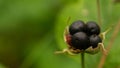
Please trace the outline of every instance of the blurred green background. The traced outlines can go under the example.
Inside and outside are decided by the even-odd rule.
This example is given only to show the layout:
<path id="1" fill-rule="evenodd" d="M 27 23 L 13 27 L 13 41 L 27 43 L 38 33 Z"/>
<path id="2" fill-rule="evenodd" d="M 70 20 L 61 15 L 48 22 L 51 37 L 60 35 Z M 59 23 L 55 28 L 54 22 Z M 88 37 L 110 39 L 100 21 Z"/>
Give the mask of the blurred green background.
<path id="1" fill-rule="evenodd" d="M 98 22 L 96 0 L 0 0 L 0 68 L 81 68 L 80 56 L 79 55 L 73 56 L 69 56 L 64 54 L 56 55 L 54 53 L 55 51 L 60 50 L 67 47 L 63 39 L 63 32 L 67 24 L 66 22 L 67 22 L 68 17 L 71 17 L 70 22 L 71 23 L 76 20 L 82 20 L 86 22 L 91 20 L 94 21 Z M 102 24 L 101 28 L 103 33 L 103 31 L 104 31 L 113 24 L 117 24 L 120 19 L 120 0 L 100 0 L 101 10 Z M 120 40 L 120 31 L 113 45 L 107 58 L 105 63 L 104 68 L 120 68 Z M 97 68 L 98 65 L 102 54 L 100 53 L 93 55 L 86 54 L 85 58 L 85 62 L 86 68 Z M 112 30 L 108 33 L 104 43 L 105 43 L 105 47 L 106 47 L 109 41 L 114 30 L 115 25 Z"/>

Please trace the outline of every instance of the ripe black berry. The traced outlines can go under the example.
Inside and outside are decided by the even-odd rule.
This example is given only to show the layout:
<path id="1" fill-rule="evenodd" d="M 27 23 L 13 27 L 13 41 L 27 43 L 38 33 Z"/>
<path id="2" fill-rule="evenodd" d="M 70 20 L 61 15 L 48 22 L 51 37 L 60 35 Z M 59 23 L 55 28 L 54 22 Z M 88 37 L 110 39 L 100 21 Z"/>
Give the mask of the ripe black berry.
<path id="1" fill-rule="evenodd" d="M 76 32 L 85 31 L 85 25 L 83 21 L 79 20 L 74 22 L 70 25 L 69 30 L 70 34 L 72 35 L 76 33 Z"/>
<path id="2" fill-rule="evenodd" d="M 93 35 L 94 34 L 98 35 L 100 32 L 100 27 L 96 24 L 97 23 L 93 21 L 89 21 L 88 23 L 87 21 L 86 28 L 87 28 L 86 33 L 89 35 Z"/>
<path id="3" fill-rule="evenodd" d="M 95 35 L 92 35 L 89 37 L 90 41 L 90 45 L 94 48 L 98 46 L 98 43 L 102 42 L 101 38 L 99 36 Z"/>
<path id="4" fill-rule="evenodd" d="M 78 32 L 74 34 L 71 38 L 71 43 L 73 47 L 77 49 L 84 50 L 88 48 L 89 46 L 89 39 L 87 35 L 83 32 Z"/>

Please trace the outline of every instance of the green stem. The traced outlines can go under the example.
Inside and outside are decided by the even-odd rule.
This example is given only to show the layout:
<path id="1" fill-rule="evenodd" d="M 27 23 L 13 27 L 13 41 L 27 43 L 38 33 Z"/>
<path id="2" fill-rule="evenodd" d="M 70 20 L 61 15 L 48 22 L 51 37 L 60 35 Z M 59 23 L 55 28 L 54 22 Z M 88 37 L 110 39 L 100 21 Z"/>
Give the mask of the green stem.
<path id="1" fill-rule="evenodd" d="M 81 64 L 82 68 L 85 68 L 85 61 L 84 57 L 84 53 L 85 52 L 81 53 Z"/>

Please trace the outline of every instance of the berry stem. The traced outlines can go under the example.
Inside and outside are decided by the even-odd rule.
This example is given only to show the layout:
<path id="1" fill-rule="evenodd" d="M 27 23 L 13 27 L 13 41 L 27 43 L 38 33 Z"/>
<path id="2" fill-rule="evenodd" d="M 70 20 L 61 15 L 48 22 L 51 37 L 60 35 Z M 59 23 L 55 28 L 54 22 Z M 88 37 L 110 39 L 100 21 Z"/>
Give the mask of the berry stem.
<path id="1" fill-rule="evenodd" d="M 98 21 L 100 27 L 102 24 L 101 17 L 100 4 L 100 0 L 97 0 L 97 15 L 98 13 L 97 17 L 98 15 Z"/>
<path id="2" fill-rule="evenodd" d="M 84 57 L 84 53 L 85 52 L 81 53 L 81 64 L 82 68 L 85 68 L 85 63 L 84 63 L 85 61 Z"/>

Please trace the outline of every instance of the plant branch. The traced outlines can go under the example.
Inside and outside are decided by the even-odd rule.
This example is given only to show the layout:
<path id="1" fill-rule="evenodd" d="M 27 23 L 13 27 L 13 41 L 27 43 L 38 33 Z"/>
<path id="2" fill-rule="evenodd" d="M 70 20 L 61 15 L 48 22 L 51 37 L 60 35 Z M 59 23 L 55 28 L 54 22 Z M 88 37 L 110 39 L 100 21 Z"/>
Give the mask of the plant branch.
<path id="1" fill-rule="evenodd" d="M 119 31 L 120 31 L 120 19 L 118 23 L 115 27 L 114 32 L 113 32 L 108 44 L 107 49 L 106 47 L 107 52 L 109 52 L 117 36 Z M 103 68 L 105 61 L 107 57 L 107 55 L 102 55 L 101 59 L 99 63 L 98 68 Z"/>

